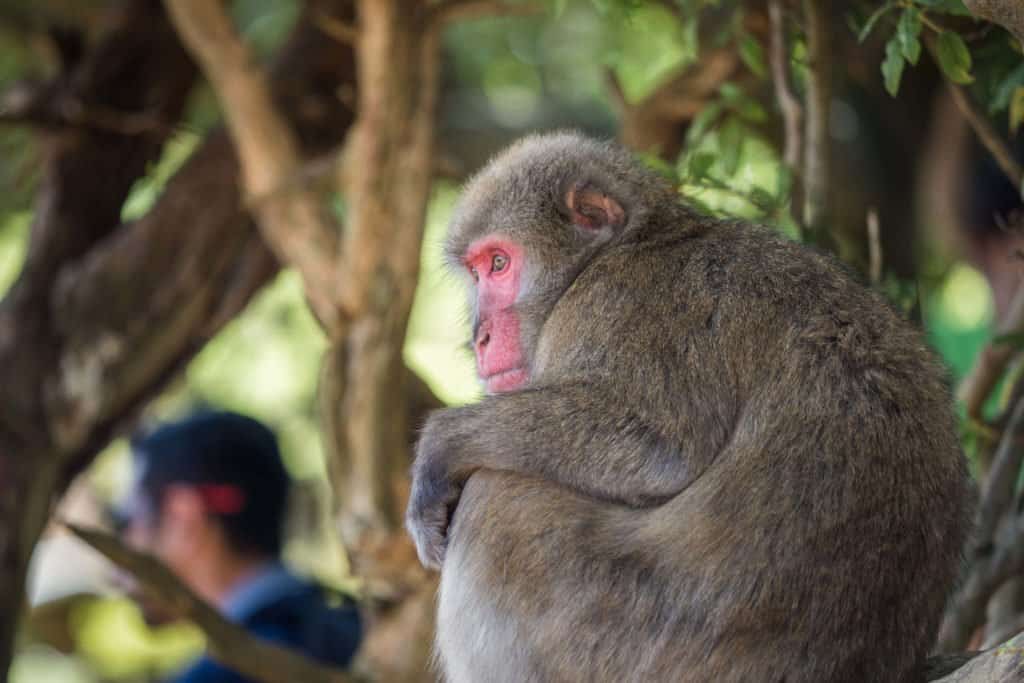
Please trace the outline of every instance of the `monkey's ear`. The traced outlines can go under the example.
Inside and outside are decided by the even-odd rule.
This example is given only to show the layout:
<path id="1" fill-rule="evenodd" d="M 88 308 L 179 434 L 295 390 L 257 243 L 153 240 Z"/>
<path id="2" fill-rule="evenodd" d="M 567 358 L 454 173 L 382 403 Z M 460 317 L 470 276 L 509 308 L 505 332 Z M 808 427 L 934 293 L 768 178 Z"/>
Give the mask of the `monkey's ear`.
<path id="1" fill-rule="evenodd" d="M 625 211 L 617 201 L 592 185 L 584 182 L 579 182 L 570 187 L 565 196 L 565 203 L 574 224 L 583 229 L 596 232 L 609 228 L 616 230 L 622 227 L 625 223 Z"/>

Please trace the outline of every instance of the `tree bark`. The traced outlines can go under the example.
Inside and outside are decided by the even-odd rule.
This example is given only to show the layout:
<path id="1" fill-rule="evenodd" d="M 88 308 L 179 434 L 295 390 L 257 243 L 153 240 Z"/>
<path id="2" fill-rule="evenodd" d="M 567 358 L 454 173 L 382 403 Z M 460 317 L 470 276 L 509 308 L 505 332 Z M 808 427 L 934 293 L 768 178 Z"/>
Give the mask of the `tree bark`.
<path id="1" fill-rule="evenodd" d="M 69 437 L 59 422 L 61 382 L 57 378 L 63 347 L 58 329 L 59 313 L 51 309 L 52 285 L 64 268 L 82 257 L 118 225 L 121 206 L 133 182 L 156 157 L 166 137 L 166 128 L 131 135 L 93 129 L 76 128 L 47 132 L 42 145 L 46 161 L 23 271 L 0 306 L 0 520 L 0 613 L 7 615 L 0 622 L 0 673 L 9 667 L 28 559 L 47 518 L 49 503 L 61 476 L 61 455 L 66 451 Z M 84 108 L 98 107 L 128 114 L 147 110 L 160 120 L 177 120 L 196 73 L 179 46 L 156 1 L 140 0 L 123 5 L 110 18 L 110 29 L 91 57 L 56 78 L 38 97 L 53 111 L 64 110 L 69 102 Z M 87 191 L 89 185 L 102 191 Z"/>
<path id="2" fill-rule="evenodd" d="M 402 525 L 410 458 L 408 415 L 394 410 L 394 396 L 408 392 L 401 356 L 419 269 L 423 225 L 433 177 L 436 104 L 440 86 L 440 35 L 443 22 L 420 0 L 364 0 L 358 4 L 359 113 L 348 151 L 349 174 L 345 193 L 350 206 L 338 272 L 342 326 L 325 357 L 321 396 L 324 436 L 337 503 L 338 526 L 357 573 L 373 579 L 368 583 L 374 622 L 363 649 L 364 666 L 385 680 L 398 682 L 428 679 L 436 577 L 421 568 Z"/>
<path id="3" fill-rule="evenodd" d="M 9 666 L 27 562 L 48 515 L 51 501 L 150 397 L 154 396 L 277 269 L 241 207 L 237 166 L 229 140 L 221 132 L 212 135 L 174 177 L 151 212 L 135 223 L 120 223 L 120 209 L 133 183 L 156 157 L 179 115 L 196 73 L 156 0 L 133 0 L 115 14 L 105 38 L 73 69 L 45 87 L 54 103 L 71 101 L 119 115 L 141 114 L 162 124 L 140 132 L 117 131 L 77 121 L 44 120 L 45 168 L 24 270 L 0 306 L 0 613 L 0 672 Z M 297 126 L 305 155 L 321 154 L 339 144 L 352 118 L 352 110 L 337 98 L 339 84 L 355 82 L 352 48 L 327 37 L 306 15 L 275 66 L 273 88 L 277 100 Z M 343 13 L 349 2 L 310 2 L 321 11 Z"/>

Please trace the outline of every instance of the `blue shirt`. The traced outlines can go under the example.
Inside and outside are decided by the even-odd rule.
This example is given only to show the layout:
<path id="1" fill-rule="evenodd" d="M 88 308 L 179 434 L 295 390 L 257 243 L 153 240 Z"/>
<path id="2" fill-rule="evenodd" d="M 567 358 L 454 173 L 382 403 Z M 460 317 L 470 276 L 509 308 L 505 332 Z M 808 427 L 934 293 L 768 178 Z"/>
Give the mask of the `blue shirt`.
<path id="1" fill-rule="evenodd" d="M 253 633 L 268 640 L 297 650 L 322 663 L 340 668 L 348 667 L 361 639 L 362 630 L 357 609 L 349 602 L 340 606 L 329 605 L 323 588 L 312 582 L 297 577 L 278 563 L 270 563 L 233 590 L 226 600 L 223 612 L 228 619 L 240 624 Z M 251 679 L 246 678 L 205 656 L 167 683 L 251 683 Z"/>

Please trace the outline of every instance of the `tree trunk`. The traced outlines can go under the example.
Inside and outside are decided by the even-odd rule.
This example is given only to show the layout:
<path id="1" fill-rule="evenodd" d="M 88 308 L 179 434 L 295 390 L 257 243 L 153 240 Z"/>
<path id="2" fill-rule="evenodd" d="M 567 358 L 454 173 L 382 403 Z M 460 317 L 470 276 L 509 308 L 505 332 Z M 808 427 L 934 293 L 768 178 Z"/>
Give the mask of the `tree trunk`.
<path id="1" fill-rule="evenodd" d="M 410 458 L 409 427 L 406 414 L 396 408 L 394 397 L 408 392 L 401 354 L 419 270 L 422 235 L 432 178 L 436 104 L 439 89 L 440 27 L 421 0 L 363 0 L 358 6 L 359 114 L 350 145 L 347 196 L 350 207 L 341 259 L 339 292 L 344 322 L 325 357 L 321 394 L 324 434 L 336 499 L 339 528 L 357 574 L 368 578 L 372 625 L 362 652 L 364 665 L 383 681 L 426 680 L 437 578 L 421 568 L 402 525 Z"/>
<path id="2" fill-rule="evenodd" d="M 212 135 L 174 177 L 153 209 L 136 223 L 120 224 L 120 210 L 131 186 L 157 156 L 179 117 L 196 74 L 156 0 L 133 0 L 120 5 L 103 40 L 69 71 L 41 89 L 29 121 L 45 126 L 45 168 L 23 273 L 0 305 L 0 614 L 0 671 L 6 672 L 23 600 L 26 564 L 56 496 L 128 420 L 243 306 L 277 268 L 241 207 L 237 183 L 238 167 L 229 141 L 221 132 Z M 305 154 L 320 154 L 340 143 L 352 118 L 352 110 L 337 98 L 339 82 L 354 83 L 353 50 L 329 37 L 308 20 L 311 11 L 344 15 L 346 2 L 314 1 L 275 66 L 273 88 L 279 104 L 298 125 Z M 79 103 L 80 117 L 62 118 L 69 102 Z"/>

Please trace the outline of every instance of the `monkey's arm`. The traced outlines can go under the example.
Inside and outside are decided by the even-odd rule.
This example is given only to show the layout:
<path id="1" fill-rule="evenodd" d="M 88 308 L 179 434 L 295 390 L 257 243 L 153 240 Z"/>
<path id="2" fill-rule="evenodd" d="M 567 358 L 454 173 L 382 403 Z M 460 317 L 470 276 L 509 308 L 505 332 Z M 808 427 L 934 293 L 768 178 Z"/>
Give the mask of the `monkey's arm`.
<path id="1" fill-rule="evenodd" d="M 480 404 L 444 410 L 433 414 L 426 424 L 418 444 L 407 522 L 425 565 L 440 566 L 448 522 L 464 483 L 478 468 L 508 471 L 556 482 L 592 497 L 634 507 L 654 506 L 674 496 L 701 474 L 728 436 L 725 429 L 701 429 L 703 449 L 695 442 L 688 448 L 676 436 L 659 433 L 638 405 L 610 395 L 607 390 L 590 382 L 531 389 L 488 397 Z M 706 434 L 721 432 L 712 448 Z"/>

